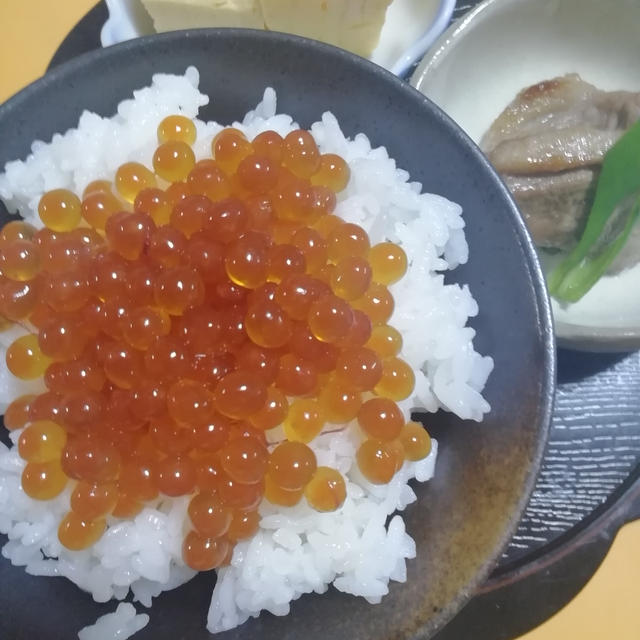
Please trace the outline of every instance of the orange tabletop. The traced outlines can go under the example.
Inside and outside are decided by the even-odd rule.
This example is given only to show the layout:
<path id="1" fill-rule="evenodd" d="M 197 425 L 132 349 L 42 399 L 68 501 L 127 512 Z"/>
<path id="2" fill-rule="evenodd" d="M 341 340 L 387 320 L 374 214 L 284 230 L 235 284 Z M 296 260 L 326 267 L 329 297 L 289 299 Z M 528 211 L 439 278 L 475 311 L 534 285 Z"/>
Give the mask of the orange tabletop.
<path id="1" fill-rule="evenodd" d="M 625 526 L 620 532 L 603 563 L 591 580 L 571 603 L 541 626 L 522 636 L 520 640 L 640 640 L 640 521 Z M 0 25 L 4 26 L 0 46 L 0 102 L 43 74 L 56 48 L 79 19 L 95 4 L 95 0 L 64 0 L 58 3 L 47 0 L 1 0 L 0 5 Z"/>

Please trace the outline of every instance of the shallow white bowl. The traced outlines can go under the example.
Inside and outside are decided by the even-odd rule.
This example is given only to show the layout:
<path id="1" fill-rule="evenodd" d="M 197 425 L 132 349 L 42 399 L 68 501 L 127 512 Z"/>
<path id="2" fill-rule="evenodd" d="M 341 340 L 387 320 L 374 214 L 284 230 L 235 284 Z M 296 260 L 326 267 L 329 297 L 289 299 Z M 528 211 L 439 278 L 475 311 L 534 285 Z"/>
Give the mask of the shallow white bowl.
<path id="1" fill-rule="evenodd" d="M 371 56 L 371 60 L 400 76 L 404 75 L 416 61 L 420 60 L 449 23 L 455 6 L 455 0 L 394 0 L 388 10 L 385 22 L 378 45 Z M 152 21 L 139 0 L 105 0 L 109 10 L 109 17 L 101 30 L 101 42 L 104 47 L 140 36 L 154 33 Z"/>
<path id="2" fill-rule="evenodd" d="M 640 0 L 486 0 L 442 34 L 413 75 L 411 83 L 449 114 L 477 143 L 494 120 L 521 89 L 543 80 L 575 71 L 587 81 L 604 90 L 628 89 L 640 92 Z M 615 276 L 604 276 L 583 299 L 573 305 L 561 305 L 552 300 L 557 338 L 563 346 L 589 350 L 628 350 L 640 347 L 640 265 Z"/>

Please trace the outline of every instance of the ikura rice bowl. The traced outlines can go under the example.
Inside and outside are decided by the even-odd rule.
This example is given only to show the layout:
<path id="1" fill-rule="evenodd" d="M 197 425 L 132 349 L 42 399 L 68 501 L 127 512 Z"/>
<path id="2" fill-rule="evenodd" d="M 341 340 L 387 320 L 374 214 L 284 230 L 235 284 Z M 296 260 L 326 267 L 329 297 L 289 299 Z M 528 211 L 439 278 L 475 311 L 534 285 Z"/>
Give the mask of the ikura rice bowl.
<path id="1" fill-rule="evenodd" d="M 415 545 L 399 513 L 417 499 L 409 481 L 426 482 L 434 472 L 438 444 L 421 430 L 392 440 L 405 443 L 387 479 L 381 480 L 367 463 L 363 450 L 372 437 L 362 407 L 346 422 L 312 421 L 302 409 L 299 429 L 290 418 L 257 434 L 251 423 L 241 436 L 263 441 L 254 456 L 266 474 L 256 504 L 245 510 L 245 521 L 221 528 L 248 526 L 249 536 L 237 534 L 220 564 L 206 626 L 213 633 L 233 628 L 265 610 L 277 615 L 288 614 L 291 602 L 307 592 L 325 593 L 329 585 L 375 604 L 388 592 L 390 580 L 406 581 L 406 560 L 416 556 Z M 489 408 L 481 393 L 494 362 L 473 349 L 474 330 L 466 324 L 479 310 L 467 286 L 444 284 L 444 273 L 468 260 L 461 207 L 439 196 L 424 193 L 382 148 L 373 148 L 364 133 L 346 139 L 332 113 L 325 113 L 309 130 L 319 153 L 339 156 L 330 169 L 346 179 L 337 190 L 334 215 L 363 232 L 371 246 L 401 247 L 397 255 L 406 255 L 406 274 L 387 286 L 392 298 L 385 321 L 402 335 L 398 358 L 406 364 L 393 373 L 411 382 L 405 392 L 381 393 L 381 381 L 358 387 L 358 405 L 374 407 L 380 396 L 391 395 L 400 425 L 410 422 L 412 409 L 430 413 L 442 408 L 464 419 L 480 421 Z M 88 547 L 72 551 L 60 542 L 59 527 L 77 498 L 76 483 L 63 478 L 63 489 L 49 499 L 34 499 L 25 490 L 28 443 L 24 433 L 31 425 L 28 414 L 8 432 L 13 446 L 0 445 L 0 531 L 8 536 L 2 556 L 34 575 L 67 577 L 100 602 L 129 597 L 147 608 L 162 591 L 176 588 L 193 577 L 199 564 L 184 549 L 197 515 L 192 503 L 194 488 L 182 495 L 169 489 L 136 501 L 135 509 L 122 504 L 122 494 Z M 115 180 L 122 164 L 134 162 L 158 169 L 158 125 L 175 114 L 192 119 L 196 140 L 190 140 L 194 162 L 211 156 L 212 142 L 224 127 L 197 119 L 198 110 L 210 101 L 198 91 L 198 71 L 190 67 L 183 76 L 155 74 L 151 85 L 134 92 L 134 98 L 121 102 L 112 119 L 84 111 L 76 128 L 54 136 L 50 143 L 35 141 L 29 158 L 8 163 L 0 177 L 0 196 L 7 208 L 38 229 L 43 228 L 41 199 L 45 192 L 64 188 L 79 195 L 95 180 Z M 39 330 L 28 320 L 6 321 L 0 334 L 0 411 L 21 395 L 45 393 L 52 374 L 18 377 L 10 372 L 12 343 Z M 310 490 L 272 484 L 277 474 L 274 451 L 291 440 L 308 449 L 313 465 L 331 476 L 319 494 Z M 275 91 L 267 89 L 261 102 L 239 122 L 230 125 L 249 143 L 268 130 L 284 137 L 299 129 L 291 116 L 277 113 Z M 82 640 L 128 636 L 145 626 L 149 617 L 122 603 L 115 611 L 79 633 Z M 334 372 L 335 363 L 309 389 L 296 394 L 283 382 L 279 387 L 290 408 L 314 393 L 322 399 L 322 384 L 352 384 Z M 229 410 L 220 388 L 212 386 L 212 397 L 227 410 L 232 432 L 245 417 L 243 401 Z M 335 270 L 336 261 L 322 273 L 327 287 L 340 288 Z M 260 289 L 239 275 L 225 295 L 236 295 L 238 288 Z M 259 342 L 273 337 L 248 326 L 243 329 Z M 167 313 L 169 325 L 178 327 L 183 310 Z M 340 345 L 346 338 L 326 335 L 320 343 Z M 280 354 L 288 346 L 261 345 Z M 418 455 L 408 453 L 415 444 L 423 447 Z M 272 275 L 273 287 L 286 280 Z M 378 338 L 399 344 L 394 335 Z M 287 235 L 283 223 L 274 234 Z M 314 337 L 324 329 L 313 326 Z M 293 258 L 281 262 L 291 267 Z M 108 384 L 118 386 L 108 374 Z M 190 224 L 184 215 L 179 224 Z"/>

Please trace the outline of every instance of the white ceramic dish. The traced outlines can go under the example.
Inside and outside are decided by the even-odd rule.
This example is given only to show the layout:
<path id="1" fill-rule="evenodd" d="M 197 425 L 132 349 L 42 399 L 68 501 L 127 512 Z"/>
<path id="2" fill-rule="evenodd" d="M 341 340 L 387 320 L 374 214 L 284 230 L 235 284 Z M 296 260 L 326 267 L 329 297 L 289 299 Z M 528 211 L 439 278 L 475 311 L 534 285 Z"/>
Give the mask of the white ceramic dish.
<path id="1" fill-rule="evenodd" d="M 587 81 L 605 90 L 622 89 L 640 91 L 640 0 L 486 0 L 441 35 L 413 75 L 411 83 L 443 109 L 477 142 L 495 119 L 522 88 L 543 80 L 575 71 Z M 587 295 L 575 305 L 563 306 L 552 300 L 557 338 L 562 345 L 585 350 L 628 350 L 640 347 L 640 265 L 617 276 L 603 277 Z"/>
<path id="2" fill-rule="evenodd" d="M 371 60 L 400 76 L 404 75 L 416 61 L 422 57 L 448 25 L 455 6 L 455 0 L 394 0 L 388 9 L 379 44 L 371 56 Z M 152 21 L 139 0 L 105 0 L 109 10 L 109 17 L 101 30 L 101 42 L 104 47 L 140 36 L 154 33 Z"/>

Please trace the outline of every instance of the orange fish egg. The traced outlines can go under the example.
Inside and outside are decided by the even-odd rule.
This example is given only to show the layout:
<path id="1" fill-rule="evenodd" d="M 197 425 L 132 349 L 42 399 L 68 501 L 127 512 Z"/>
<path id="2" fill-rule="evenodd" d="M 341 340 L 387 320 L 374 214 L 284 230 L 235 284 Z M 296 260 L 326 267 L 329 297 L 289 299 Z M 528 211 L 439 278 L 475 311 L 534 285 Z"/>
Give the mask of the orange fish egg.
<path id="1" fill-rule="evenodd" d="M 65 360 L 80 356 L 83 351 L 88 340 L 88 335 L 78 319 L 72 316 L 60 315 L 62 316 L 52 316 L 40 329 L 38 336 L 38 343 L 43 354 L 55 360 Z"/>
<path id="2" fill-rule="evenodd" d="M 169 415 L 161 414 L 152 418 L 149 422 L 149 434 L 154 445 L 157 451 L 163 454 L 181 454 L 189 452 L 194 446 L 195 435 L 189 425 L 184 425 L 176 423 Z"/>
<path id="3" fill-rule="evenodd" d="M 275 380 L 278 370 L 280 353 L 276 350 L 262 347 L 252 342 L 248 342 L 241 346 L 237 353 L 236 361 L 239 368 L 249 371 L 257 375 L 267 384 L 271 384 Z"/>
<path id="4" fill-rule="evenodd" d="M 42 301 L 49 305 L 54 311 L 63 312 L 71 312 L 79 310 L 88 300 L 91 294 L 91 284 L 89 279 L 89 275 L 83 268 L 79 267 L 62 273 L 47 276 L 43 281 L 41 292 L 42 297 Z"/>
<path id="5" fill-rule="evenodd" d="M 54 422 L 44 420 L 31 423 L 21 434 L 18 443 L 18 451 L 21 457 L 28 462 L 42 463 L 59 459 L 67 438 L 65 430 L 58 424 Z"/>
<path id="6" fill-rule="evenodd" d="M 39 277 L 33 280 L 25 282 L 14 281 L 8 279 L 0 280 L 0 314 L 5 320 L 7 327 L 13 322 L 21 320 L 29 316 L 36 308 L 38 304 L 39 293 L 42 287 L 42 282 Z"/>
<path id="7" fill-rule="evenodd" d="M 374 326 L 388 323 L 395 306 L 393 298 L 387 287 L 376 282 L 372 282 L 365 294 L 353 302 L 354 307 L 366 313 Z"/>
<path id="8" fill-rule="evenodd" d="M 229 175 L 235 173 L 241 161 L 246 157 L 250 155 L 252 151 L 252 147 L 242 132 L 234 128 L 226 128 L 216 135 L 212 143 L 212 154 L 219 166 Z"/>
<path id="9" fill-rule="evenodd" d="M 137 194 L 133 204 L 134 212 L 148 215 L 158 227 L 168 224 L 172 209 L 175 204 L 174 199 L 175 195 L 171 188 L 176 185 L 171 185 L 166 192 L 159 188 L 151 187 L 140 190 Z"/>
<path id="10" fill-rule="evenodd" d="M 127 519 L 131 519 L 140 513 L 144 506 L 143 503 L 135 498 L 124 493 L 120 493 L 118 501 L 112 511 L 112 516 L 116 518 Z"/>
<path id="11" fill-rule="evenodd" d="M 431 451 L 431 439 L 427 431 L 421 424 L 414 422 L 408 422 L 403 428 L 398 439 L 402 445 L 406 459 L 413 461 L 420 460 L 428 456 Z"/>
<path id="12" fill-rule="evenodd" d="M 317 367 L 312 363 L 292 353 L 288 353 L 280 357 L 279 368 L 275 383 L 280 390 L 287 395 L 296 396 L 302 396 L 310 393 L 316 389 L 318 376 Z"/>
<path id="13" fill-rule="evenodd" d="M 302 227 L 297 229 L 291 237 L 291 244 L 301 250 L 305 258 L 305 262 L 308 272 L 313 273 L 326 264 L 327 254 L 327 244 L 320 232 L 315 229 L 308 227 Z"/>
<path id="14" fill-rule="evenodd" d="M 270 475 L 267 475 L 265 479 L 265 492 L 264 497 L 273 504 L 281 506 L 292 507 L 299 503 L 303 495 L 303 489 L 291 490 L 285 489 L 278 485 Z"/>
<path id="15" fill-rule="evenodd" d="M 118 485 L 119 491 L 134 499 L 142 501 L 154 500 L 158 494 L 158 490 L 156 482 L 155 463 L 159 454 L 154 448 L 151 452 L 134 452 L 123 464 L 118 479 Z"/>
<path id="16" fill-rule="evenodd" d="M 293 222 L 310 222 L 312 213 L 311 208 L 312 203 L 311 196 L 311 190 L 307 181 L 299 179 L 294 176 L 288 176 L 281 181 L 272 192 L 273 198 L 273 208 L 279 220 Z M 294 229 L 290 227 L 292 233 Z"/>
<path id="17" fill-rule="evenodd" d="M 152 162 L 156 175 L 168 182 L 181 181 L 185 179 L 195 164 L 195 155 L 189 144 L 180 140 L 170 140 L 161 144 L 154 153 Z"/>
<path id="18" fill-rule="evenodd" d="M 231 431 L 234 427 L 234 423 L 228 418 L 215 412 L 210 418 L 202 422 L 197 423 L 192 426 L 192 440 L 195 447 L 204 452 L 219 451 L 228 442 Z"/>
<path id="19" fill-rule="evenodd" d="M 38 211 L 40 218 L 45 226 L 54 231 L 68 231 L 75 228 L 79 224 L 81 217 L 81 200 L 72 192 L 65 189 L 55 189 L 45 193 L 41 198 L 38 205 Z"/>
<path id="20" fill-rule="evenodd" d="M 318 169 L 311 177 L 312 184 L 325 186 L 335 192 L 339 192 L 346 188 L 350 178 L 350 170 L 345 160 L 341 157 L 335 154 L 323 154 L 320 158 Z"/>
<path id="21" fill-rule="evenodd" d="M 171 141 L 180 141 L 192 145 L 196 139 L 196 128 L 194 123 L 189 117 L 177 114 L 165 117 L 158 126 L 157 131 L 157 138 L 160 143 L 165 143 Z"/>
<path id="22" fill-rule="evenodd" d="M 183 314 L 185 310 L 192 306 L 202 304 L 205 296 L 204 284 L 200 275 L 195 269 L 188 267 L 178 267 L 164 271 L 160 274 L 154 286 L 154 296 L 156 304 L 172 316 L 178 316 Z"/>
<path id="23" fill-rule="evenodd" d="M 394 327 L 387 325 L 379 325 L 372 328 L 371 336 L 366 345 L 377 353 L 382 358 L 386 358 L 396 356 L 401 351 L 403 342 L 401 334 Z"/>
<path id="24" fill-rule="evenodd" d="M 111 249 L 128 260 L 136 260 L 148 246 L 150 238 L 155 228 L 153 221 L 148 215 L 139 213 L 120 212 L 109 216 L 105 226 L 106 237 Z"/>
<path id="25" fill-rule="evenodd" d="M 347 334 L 353 323 L 353 313 L 350 305 L 342 299 L 334 295 L 329 294 L 321 297 L 312 303 L 309 311 L 308 318 L 309 326 L 314 336 L 320 340 L 326 342 L 333 343 L 337 342 Z"/>
<path id="26" fill-rule="evenodd" d="M 336 295 L 345 300 L 350 301 L 354 300 L 362 296 L 367 290 L 371 282 L 372 275 L 372 271 L 370 266 L 366 259 L 356 256 L 350 256 L 341 259 L 335 266 L 335 270 L 331 272 L 330 280 L 330 284 L 333 291 Z"/>
<path id="27" fill-rule="evenodd" d="M 267 466 L 268 452 L 265 446 L 257 438 L 248 437 L 232 439 L 220 452 L 221 461 L 224 470 L 231 479 L 242 484 L 254 484 L 262 480 Z"/>
<path id="28" fill-rule="evenodd" d="M 256 231 L 242 236 L 230 244 L 226 251 L 225 258 L 225 266 L 227 274 L 232 281 L 239 285 L 252 289 L 258 287 L 266 281 L 269 271 L 269 237 Z"/>
<path id="29" fill-rule="evenodd" d="M 273 162 L 279 165 L 282 161 L 283 147 L 284 142 L 282 137 L 275 131 L 264 131 L 256 136 L 252 142 L 252 146 L 256 154 L 267 157 Z"/>
<path id="30" fill-rule="evenodd" d="M 191 500 L 189 504 L 188 511 L 189 517 L 194 528 L 199 534 L 212 538 L 218 538 L 226 534 L 232 521 L 232 511 L 224 506 L 214 494 L 198 493 Z"/>
<path id="31" fill-rule="evenodd" d="M 257 195 L 248 197 L 245 201 L 248 217 L 248 227 L 255 231 L 268 231 L 272 226 L 275 220 L 275 215 L 272 202 L 270 197 L 266 195 Z"/>
<path id="32" fill-rule="evenodd" d="M 287 277 L 296 274 L 304 274 L 306 267 L 306 260 L 302 251 L 291 244 L 275 244 L 270 248 L 268 258 L 269 262 L 268 279 L 273 282 L 280 282 Z"/>
<path id="33" fill-rule="evenodd" d="M 294 130 L 288 134 L 284 139 L 282 153 L 282 162 L 285 167 L 295 175 L 300 178 L 309 178 L 320 168 L 320 154 L 314 139 L 310 132 L 303 130 Z"/>
<path id="34" fill-rule="evenodd" d="M 398 468 L 398 453 L 392 443 L 370 439 L 363 442 L 357 452 L 356 457 L 359 469 L 365 478 L 370 482 L 374 484 L 385 484 L 389 483 L 395 474 Z"/>
<path id="35" fill-rule="evenodd" d="M 346 499 L 346 484 L 342 475 L 335 469 L 324 466 L 319 466 L 304 489 L 304 494 L 310 506 L 316 510 L 322 512 L 329 512 L 334 511 L 340 508 Z"/>
<path id="36" fill-rule="evenodd" d="M 271 429 L 283 423 L 288 414 L 289 404 L 285 395 L 278 389 L 270 386 L 267 391 L 267 400 L 260 410 L 249 417 L 249 421 L 252 426 L 258 429 L 265 430 Z"/>
<path id="37" fill-rule="evenodd" d="M 71 495 L 70 504 L 72 511 L 79 516 L 79 518 L 86 522 L 105 516 L 111 512 L 117 504 L 118 498 L 118 490 L 116 485 L 112 483 L 106 483 L 96 484 L 84 482 L 79 482 L 74 489 Z"/>
<path id="38" fill-rule="evenodd" d="M 58 529 L 58 537 L 63 546 L 70 550 L 77 551 L 88 548 L 100 539 L 106 528 L 106 522 L 104 518 L 98 518 L 94 520 L 85 520 L 78 514 L 71 510 L 61 522 Z"/>
<path id="39" fill-rule="evenodd" d="M 365 347 L 354 347 L 344 349 L 340 354 L 336 366 L 336 378 L 346 383 L 359 390 L 363 391 L 372 390 L 378 383 L 382 376 L 382 364 L 379 358 L 374 351 Z"/>
<path id="40" fill-rule="evenodd" d="M 268 477 L 279 487 L 288 491 L 298 491 L 303 489 L 311 478 L 317 467 L 315 454 L 307 445 L 300 442 L 283 441 L 270 453 L 268 468 Z"/>
<path id="41" fill-rule="evenodd" d="M 42 376 L 51 362 L 49 358 L 42 353 L 37 336 L 32 334 L 27 334 L 15 340 L 8 348 L 6 352 L 6 361 L 7 367 L 12 374 L 21 379 L 26 380 L 31 380 Z"/>
<path id="42" fill-rule="evenodd" d="M 230 478 L 223 472 L 216 486 L 221 501 L 230 509 L 237 509 L 249 511 L 257 508 L 264 494 L 264 482 L 249 484 L 240 483 Z"/>
<path id="43" fill-rule="evenodd" d="M 156 229 L 152 233 L 149 240 L 148 253 L 149 258 L 153 264 L 164 267 L 175 267 L 181 264 L 185 256 L 187 248 L 187 241 L 185 236 L 181 231 L 170 226 L 166 225 Z"/>
<path id="44" fill-rule="evenodd" d="M 246 229 L 249 219 L 249 213 L 243 201 L 237 198 L 230 198 L 226 197 L 223 199 L 217 199 L 205 220 L 203 229 L 206 234 L 212 239 L 223 244 L 228 244 L 239 238 Z M 265 238 L 265 236 L 252 236 L 255 238 Z"/>
<path id="45" fill-rule="evenodd" d="M 136 162 L 127 162 L 120 166 L 116 172 L 115 181 L 115 186 L 117 191 L 122 198 L 129 203 L 133 203 L 140 192 L 144 189 L 152 188 L 156 186 L 156 179 L 154 175 L 148 168 L 141 164 Z"/>
<path id="46" fill-rule="evenodd" d="M 327 384 L 323 386 L 320 392 L 319 399 L 323 414 L 328 422 L 337 423 L 346 423 L 352 421 L 357 415 L 362 403 L 361 393 L 352 387 L 347 383 L 331 378 Z"/>
<path id="47" fill-rule="evenodd" d="M 223 538 L 211 538 L 203 536 L 195 531 L 191 531 L 185 538 L 183 543 L 182 554 L 184 562 L 191 568 L 197 571 L 205 571 L 217 568 L 222 565 L 227 555 L 229 547 L 228 541 Z"/>
<path id="48" fill-rule="evenodd" d="M 166 404 L 170 416 L 179 424 L 191 427 L 198 423 L 202 423 L 211 418 L 215 410 L 214 394 L 202 384 L 188 379 L 180 379 L 168 388 Z"/>
<path id="49" fill-rule="evenodd" d="M 382 363 L 382 375 L 375 387 L 375 392 L 380 395 L 390 398 L 397 401 L 405 399 L 413 392 L 415 384 L 415 375 L 411 367 L 404 361 L 396 357 L 391 357 L 386 359 Z"/>
<path id="50" fill-rule="evenodd" d="M 83 197 L 82 204 L 82 216 L 87 223 L 96 230 L 104 231 L 107 222 L 111 215 L 122 209 L 122 203 L 109 191 L 94 191 Z"/>
<path id="51" fill-rule="evenodd" d="M 311 332 L 307 324 L 302 322 L 294 324 L 290 340 L 288 346 L 292 353 L 299 357 L 303 360 L 312 364 L 317 373 L 327 373 L 333 370 L 336 365 L 339 352 L 339 348 L 335 345 L 320 341 Z"/>
<path id="52" fill-rule="evenodd" d="M 274 297 L 276 301 L 293 320 L 305 320 L 307 317 L 314 301 L 330 292 L 327 286 L 320 281 L 306 274 L 300 273 L 296 273 L 285 276 L 275 291 Z"/>
<path id="53" fill-rule="evenodd" d="M 37 275 L 40 270 L 40 258 L 38 246 L 30 240 L 22 239 L 18 239 L 4 243 L 0 252 L 0 272 L 7 278 L 17 281 L 26 281 L 31 280 Z"/>
<path id="54" fill-rule="evenodd" d="M 396 244 L 389 242 L 386 242 L 375 245 L 370 249 L 368 257 L 371 267 L 373 275 L 373 279 L 380 284 L 389 285 L 399 280 L 406 273 L 408 261 L 404 250 Z"/>
<path id="55" fill-rule="evenodd" d="M 23 428 L 30 419 L 30 407 L 36 397 L 33 393 L 19 397 L 12 401 L 5 410 L 3 420 L 5 427 L 11 431 Z"/>
<path id="56" fill-rule="evenodd" d="M 170 223 L 173 228 L 180 231 L 188 238 L 189 238 L 202 229 L 213 208 L 213 203 L 207 196 L 193 194 L 187 196 L 176 203 L 173 208 L 170 218 Z"/>
<path id="57" fill-rule="evenodd" d="M 110 482 L 116 480 L 120 471 L 121 461 L 121 456 L 113 445 L 101 438 L 87 434 L 74 436 L 68 440 L 63 450 L 61 460 L 62 468 L 68 477 L 78 480 L 82 480 L 93 483 Z"/>
<path id="58" fill-rule="evenodd" d="M 332 261 L 337 262 L 344 258 L 362 257 L 366 257 L 369 250 L 370 244 L 368 236 L 364 230 L 356 224 L 349 223 L 345 223 L 335 227 L 329 234 L 327 241 L 327 246 L 328 256 Z"/>
<path id="59" fill-rule="evenodd" d="M 22 473 L 21 482 L 24 492 L 30 497 L 37 500 L 49 500 L 59 495 L 64 489 L 68 481 L 68 479 L 61 467 L 59 461 L 54 460 L 41 463 L 31 462 L 27 463 Z"/>
<path id="60" fill-rule="evenodd" d="M 371 336 L 372 328 L 371 319 L 362 311 L 354 308 L 353 313 L 353 322 L 349 331 L 339 343 L 342 346 L 362 346 L 366 344 Z"/>
<path id="61" fill-rule="evenodd" d="M 187 176 L 186 183 L 191 193 L 204 195 L 214 202 L 224 198 L 228 198 L 231 194 L 231 186 L 227 176 L 219 164 L 212 160 L 208 159 L 204 159 L 197 162 Z"/>
<path id="62" fill-rule="evenodd" d="M 291 442 L 300 442 L 307 443 L 312 441 L 321 431 L 324 425 L 324 416 L 322 412 L 322 405 L 314 398 L 298 398 L 291 403 L 287 416 L 284 422 L 284 429 L 287 439 Z"/>
<path id="63" fill-rule="evenodd" d="M 191 493 L 196 485 L 197 477 L 194 461 L 187 456 L 175 455 L 169 455 L 155 464 L 154 469 L 157 486 L 160 492 L 171 497 L 175 497 Z"/>
<path id="64" fill-rule="evenodd" d="M 380 397 L 374 397 L 364 402 L 361 406 L 357 414 L 358 422 L 360 426 L 370 438 L 387 441 L 396 439 L 400 434 L 404 425 L 404 416 L 397 404 L 388 398 Z"/>
<path id="65" fill-rule="evenodd" d="M 250 307 L 245 318 L 245 326 L 247 334 L 252 341 L 257 345 L 268 348 L 276 348 L 284 346 L 290 339 L 292 331 L 292 324 L 290 319 L 281 307 L 276 302 L 266 302 L 254 304 Z"/>
<path id="66" fill-rule="evenodd" d="M 236 509 L 232 511 L 232 519 L 226 534 L 226 538 L 231 541 L 236 541 L 251 537 L 258 530 L 259 526 L 260 517 L 257 511 L 245 511 Z"/>
<path id="67" fill-rule="evenodd" d="M 4 247 L 7 244 L 17 240 L 31 240 L 36 233 L 35 227 L 21 220 L 12 220 L 4 225 L 0 231 L 0 246 Z"/>
<path id="68" fill-rule="evenodd" d="M 109 381 L 115 385 L 123 389 L 131 389 L 140 378 L 144 366 L 141 352 L 126 344 L 116 342 L 109 348 L 105 351 L 104 368 L 105 374 Z"/>
<path id="69" fill-rule="evenodd" d="M 266 194 L 277 185 L 279 169 L 276 163 L 267 156 L 256 154 L 251 154 L 243 158 L 240 162 L 237 168 L 237 175 L 242 186 L 252 193 L 261 194 Z"/>
<path id="70" fill-rule="evenodd" d="M 219 412 L 231 418 L 240 419 L 246 418 L 258 412 L 265 404 L 267 397 L 267 388 L 261 378 L 254 373 L 242 370 L 238 370 L 230 373 L 223 377 L 216 386 L 214 394 L 216 407 Z"/>
<path id="71" fill-rule="evenodd" d="M 100 179 L 89 182 L 85 188 L 82 193 L 82 200 L 95 193 L 112 193 L 112 183 L 108 180 Z"/>

